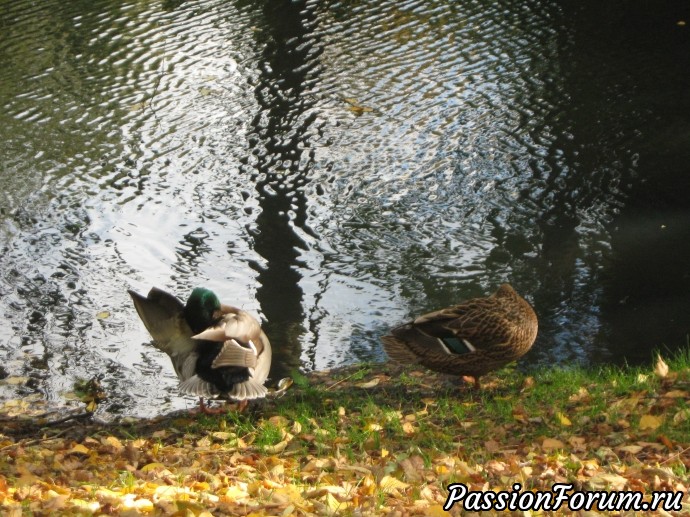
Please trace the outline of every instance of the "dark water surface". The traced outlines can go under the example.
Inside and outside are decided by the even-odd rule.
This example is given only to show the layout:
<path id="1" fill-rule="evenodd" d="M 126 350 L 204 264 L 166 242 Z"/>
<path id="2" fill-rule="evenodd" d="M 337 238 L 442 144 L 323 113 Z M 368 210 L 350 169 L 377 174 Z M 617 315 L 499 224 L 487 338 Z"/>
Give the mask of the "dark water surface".
<path id="1" fill-rule="evenodd" d="M 508 280 L 533 303 L 540 318 L 540 335 L 524 364 L 648 362 L 654 347 L 674 349 L 685 344 L 690 330 L 690 72 L 690 14 L 687 2 L 467 1 L 247 1 L 0 1 L 0 378 L 0 399 L 35 394 L 61 406 L 76 379 L 100 375 L 109 397 L 99 412 L 149 416 L 193 403 L 179 396 L 169 358 L 152 348 L 125 290 L 160 286 L 185 297 L 194 286 L 207 285 L 224 299 L 262 317 L 274 346 L 274 381 L 296 367 L 311 369 L 385 358 L 377 337 L 408 316 L 489 292 Z"/>

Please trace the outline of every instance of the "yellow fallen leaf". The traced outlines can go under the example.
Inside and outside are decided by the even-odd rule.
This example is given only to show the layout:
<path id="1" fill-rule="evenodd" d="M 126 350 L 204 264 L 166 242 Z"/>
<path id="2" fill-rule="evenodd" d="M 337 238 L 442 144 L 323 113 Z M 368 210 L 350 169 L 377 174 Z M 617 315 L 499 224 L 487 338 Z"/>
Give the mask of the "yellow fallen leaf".
<path id="1" fill-rule="evenodd" d="M 629 445 L 625 446 L 622 446 L 617 448 L 617 450 L 625 452 L 632 454 L 636 454 L 642 450 L 642 447 L 637 445 Z"/>
<path id="2" fill-rule="evenodd" d="M 216 432 L 212 432 L 211 434 L 212 438 L 213 438 L 220 441 L 226 441 L 231 439 L 236 438 L 236 434 L 234 433 L 222 431 L 218 431 Z"/>
<path id="3" fill-rule="evenodd" d="M 161 463 L 157 462 L 153 462 L 146 465 L 141 468 L 141 472 L 147 472 L 156 470 L 160 468 L 165 468 L 165 465 Z"/>
<path id="4" fill-rule="evenodd" d="M 383 430 L 383 426 L 377 423 L 370 423 L 365 426 L 365 430 L 368 431 L 373 432 L 377 432 Z"/>
<path id="5" fill-rule="evenodd" d="M 402 425 L 402 429 L 405 434 L 414 434 L 417 430 L 415 426 L 410 422 L 404 422 Z"/>
<path id="6" fill-rule="evenodd" d="M 274 445 L 264 447 L 264 452 L 268 454 L 276 454 L 281 452 L 285 450 L 287 446 L 294 437 L 294 435 L 286 432 L 284 436 L 283 440 Z"/>
<path id="7" fill-rule="evenodd" d="M 149 512 L 153 511 L 154 507 L 153 503 L 149 500 L 145 498 L 135 499 L 135 494 L 126 494 L 122 502 L 122 507 L 126 510 L 130 509 L 135 510 L 141 512 Z"/>
<path id="8" fill-rule="evenodd" d="M 69 450 L 66 454 L 88 454 L 91 450 L 81 444 L 76 444 L 73 448 Z"/>
<path id="9" fill-rule="evenodd" d="M 557 411 L 556 416 L 561 425 L 566 426 L 571 426 L 572 424 L 568 417 L 567 417 L 562 413 Z"/>
<path id="10" fill-rule="evenodd" d="M 99 502 L 95 501 L 87 501 L 80 499 L 69 499 L 69 505 L 74 508 L 93 514 L 97 513 L 101 506 Z"/>
<path id="11" fill-rule="evenodd" d="M 351 503 L 338 501 L 331 493 L 327 493 L 325 500 L 325 503 L 332 514 L 338 514 L 348 509 L 351 505 Z"/>
<path id="12" fill-rule="evenodd" d="M 388 456 L 389 454 L 389 450 L 382 448 L 380 452 L 381 456 L 381 458 L 384 458 Z"/>
<path id="13" fill-rule="evenodd" d="M 102 444 L 111 446 L 117 449 L 121 449 L 124 447 L 119 439 L 114 436 L 107 436 L 109 437 L 102 438 L 101 441 Z"/>
<path id="14" fill-rule="evenodd" d="M 106 504 L 114 506 L 118 505 L 124 495 L 122 492 L 115 491 L 105 488 L 100 488 L 96 491 L 95 495 L 101 504 Z"/>
<path id="15" fill-rule="evenodd" d="M 227 489 L 223 495 L 232 501 L 236 501 L 246 499 L 251 495 L 245 490 L 236 485 L 230 485 Z"/>
<path id="16" fill-rule="evenodd" d="M 385 492 L 391 492 L 395 491 L 399 489 L 407 489 L 410 485 L 395 478 L 389 475 L 386 475 L 380 480 L 379 485 L 381 489 Z"/>
<path id="17" fill-rule="evenodd" d="M 110 318 L 110 312 L 105 310 L 97 313 L 96 316 L 97 319 L 107 319 L 109 316 Z"/>
<path id="18" fill-rule="evenodd" d="M 658 354 L 656 364 L 654 370 L 655 375 L 660 378 L 664 378 L 668 375 L 669 371 L 669 367 L 667 363 L 663 360 L 660 354 Z"/>
<path id="19" fill-rule="evenodd" d="M 641 417 L 639 426 L 641 430 L 649 429 L 652 430 L 656 429 L 661 426 L 663 422 L 663 418 L 656 416 L 647 414 Z"/>

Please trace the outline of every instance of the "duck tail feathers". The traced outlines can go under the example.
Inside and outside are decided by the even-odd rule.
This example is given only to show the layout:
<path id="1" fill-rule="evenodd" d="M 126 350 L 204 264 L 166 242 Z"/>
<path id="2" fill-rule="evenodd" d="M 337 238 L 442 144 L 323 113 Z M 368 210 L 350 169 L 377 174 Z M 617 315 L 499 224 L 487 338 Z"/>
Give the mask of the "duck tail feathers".
<path id="1" fill-rule="evenodd" d="M 185 381 L 180 383 L 179 386 L 180 391 L 186 394 L 209 398 L 216 397 L 219 393 L 217 389 L 210 383 L 202 379 L 198 375 L 194 375 Z"/>
<path id="2" fill-rule="evenodd" d="M 251 378 L 246 381 L 234 385 L 232 390 L 228 394 L 229 397 L 238 401 L 258 399 L 266 397 L 267 389 L 263 384 Z"/>

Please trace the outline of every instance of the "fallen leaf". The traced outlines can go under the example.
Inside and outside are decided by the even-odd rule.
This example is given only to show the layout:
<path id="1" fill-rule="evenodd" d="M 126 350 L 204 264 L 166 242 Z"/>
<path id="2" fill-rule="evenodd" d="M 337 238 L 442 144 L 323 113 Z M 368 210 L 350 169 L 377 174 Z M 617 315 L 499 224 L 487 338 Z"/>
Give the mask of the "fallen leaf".
<path id="1" fill-rule="evenodd" d="M 90 450 L 88 448 L 81 444 L 75 444 L 73 448 L 69 450 L 66 454 L 89 454 Z"/>
<path id="2" fill-rule="evenodd" d="M 566 446 L 562 441 L 552 438 L 545 438 L 542 443 L 542 448 L 546 450 L 562 449 Z"/>
<path id="3" fill-rule="evenodd" d="M 97 319 L 107 319 L 109 316 L 110 318 L 110 312 L 105 310 L 97 313 L 96 316 Z"/>
<path id="4" fill-rule="evenodd" d="M 658 441 L 660 442 L 669 449 L 672 450 L 674 449 L 673 443 L 668 437 L 662 434 L 658 436 Z"/>
<path id="5" fill-rule="evenodd" d="M 413 434 L 417 431 L 416 427 L 410 422 L 404 422 L 402 425 L 402 429 L 404 433 L 408 435 Z"/>
<path id="6" fill-rule="evenodd" d="M 648 414 L 641 417 L 639 426 L 641 430 L 649 429 L 652 430 L 656 429 L 661 426 L 663 422 L 663 418 Z"/>
<path id="7" fill-rule="evenodd" d="M 147 472 L 165 468 L 165 464 L 157 462 L 153 462 L 143 466 L 140 470 L 142 471 L 140 472 Z"/>
<path id="8" fill-rule="evenodd" d="M 617 448 L 617 450 L 624 452 L 626 452 L 632 454 L 636 454 L 642 450 L 642 447 L 637 445 L 628 445 L 626 446 L 622 446 Z"/>
<path id="9" fill-rule="evenodd" d="M 687 421 L 690 417 L 690 408 L 684 408 L 680 410 L 674 415 L 673 420 L 674 424 L 678 424 Z"/>
<path id="10" fill-rule="evenodd" d="M 620 491 L 624 489 L 628 483 L 627 479 L 619 475 L 611 473 L 602 473 L 604 474 L 599 474 L 591 478 L 588 482 L 588 488 L 595 490 L 613 490 Z"/>
<path id="11" fill-rule="evenodd" d="M 556 416 L 561 425 L 566 426 L 571 426 L 572 422 L 562 413 L 557 411 Z"/>
<path id="12" fill-rule="evenodd" d="M 663 397 L 672 398 L 690 398 L 690 393 L 686 391 L 680 390 L 672 390 L 663 394 Z"/>
<path id="13" fill-rule="evenodd" d="M 407 489 L 410 485 L 395 478 L 389 475 L 386 475 L 380 480 L 379 485 L 382 490 L 387 493 L 394 492 L 400 489 Z"/>
<path id="14" fill-rule="evenodd" d="M 378 385 L 380 381 L 380 378 L 376 377 L 367 382 L 358 383 L 354 386 L 356 386 L 360 388 L 365 388 L 365 389 L 374 387 Z"/>
<path id="15" fill-rule="evenodd" d="M 654 370 L 655 375 L 660 378 L 664 378 L 668 375 L 669 371 L 669 367 L 667 363 L 663 360 L 660 354 L 658 354 L 656 364 Z"/>

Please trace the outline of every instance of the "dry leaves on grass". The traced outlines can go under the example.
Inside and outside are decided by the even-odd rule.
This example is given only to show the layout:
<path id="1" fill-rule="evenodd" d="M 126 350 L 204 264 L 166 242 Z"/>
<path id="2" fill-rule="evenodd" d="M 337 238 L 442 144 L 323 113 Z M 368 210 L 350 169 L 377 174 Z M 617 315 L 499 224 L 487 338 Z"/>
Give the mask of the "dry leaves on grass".
<path id="1" fill-rule="evenodd" d="M 187 430 L 196 423 L 188 418 L 171 421 L 167 428 L 129 439 L 97 428 L 85 439 L 47 438 L 24 442 L 0 434 L 0 513 L 7 515 L 69 513 L 135 515 L 338 515 L 342 514 L 381 515 L 389 511 L 407 515 L 442 515 L 449 483 L 465 483 L 469 490 L 510 490 L 516 481 L 527 489 L 548 490 L 556 483 L 569 483 L 586 490 L 640 490 L 646 494 L 662 490 L 687 493 L 690 456 L 687 443 L 678 443 L 659 433 L 668 422 L 683 419 L 690 400 L 686 383 L 671 382 L 658 392 L 643 387 L 620 396 L 607 405 L 607 413 L 592 416 L 592 390 L 584 386 L 564 401 L 562 409 L 533 414 L 524 398 L 514 401 L 504 420 L 485 412 L 481 403 L 455 400 L 473 419 L 450 419 L 433 396 L 421 396 L 418 407 L 371 407 L 365 413 L 336 399 L 323 416 L 333 424 L 329 428 L 316 417 L 306 418 L 267 414 L 251 422 L 252 430 L 244 433 L 221 419 L 197 432 Z M 384 376 L 373 374 L 377 382 L 362 378 L 350 380 L 356 398 L 387 385 Z M 546 431 L 542 436 L 529 435 L 530 428 L 538 426 Z M 515 398 L 528 396 L 529 386 Z M 325 389 L 323 399 L 334 393 Z"/>

